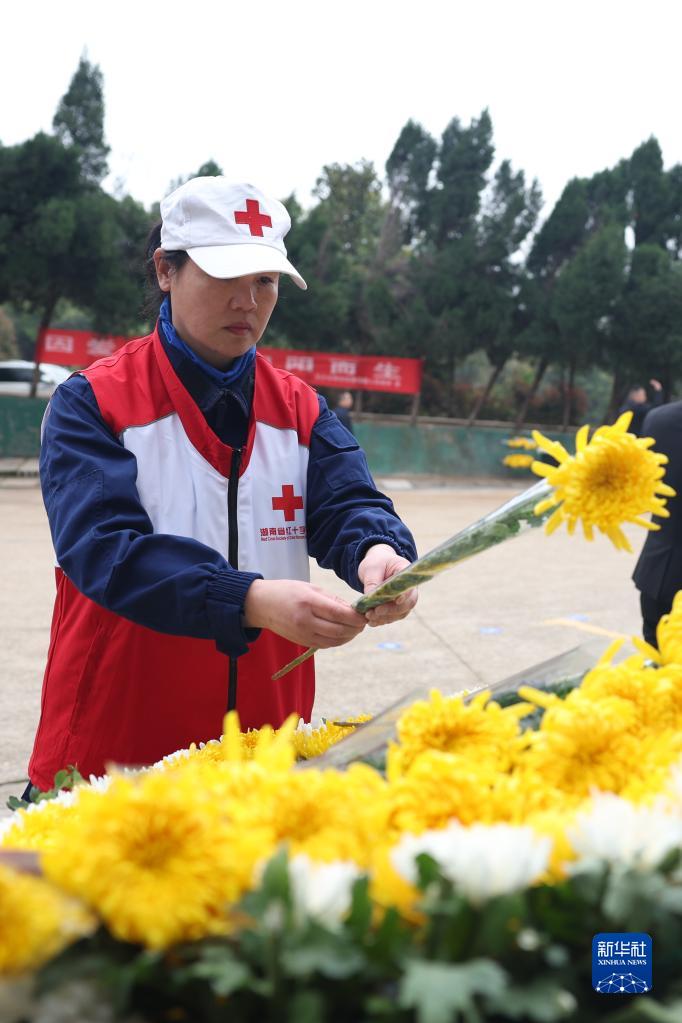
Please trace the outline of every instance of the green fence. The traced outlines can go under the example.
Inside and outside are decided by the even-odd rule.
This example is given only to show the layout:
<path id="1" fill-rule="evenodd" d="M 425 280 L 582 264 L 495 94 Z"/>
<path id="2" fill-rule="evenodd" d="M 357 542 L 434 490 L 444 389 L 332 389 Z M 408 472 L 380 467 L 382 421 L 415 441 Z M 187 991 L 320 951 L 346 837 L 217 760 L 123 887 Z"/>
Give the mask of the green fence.
<path id="1" fill-rule="evenodd" d="M 453 477 L 495 477 L 507 479 L 531 479 L 529 470 L 510 469 L 503 464 L 503 457 L 513 452 L 504 441 L 516 434 L 512 426 L 468 426 L 449 424 L 438 425 L 431 423 L 391 423 L 384 421 L 358 422 L 354 428 L 359 442 L 366 451 L 371 470 L 376 475 L 401 476 L 414 474 Z M 574 450 L 574 435 L 548 431 L 547 435 L 566 444 L 570 450 Z"/>
<path id="2" fill-rule="evenodd" d="M 37 457 L 40 445 L 40 427 L 47 401 L 39 398 L 32 399 L 26 397 L 0 396 L 0 457 Z"/>
<path id="3" fill-rule="evenodd" d="M 528 471 L 507 469 L 501 461 L 510 450 L 503 441 L 514 434 L 513 428 L 504 426 L 472 427 L 450 424 L 394 422 L 382 419 L 358 422 L 355 427 L 357 438 L 364 448 L 373 474 L 382 476 L 433 475 L 449 477 L 468 477 L 529 478 Z M 0 396 L 0 457 L 36 457 L 39 451 L 41 422 L 46 404 L 46 400 L 21 397 Z M 549 435 L 572 446 L 572 437 L 551 431 Z"/>

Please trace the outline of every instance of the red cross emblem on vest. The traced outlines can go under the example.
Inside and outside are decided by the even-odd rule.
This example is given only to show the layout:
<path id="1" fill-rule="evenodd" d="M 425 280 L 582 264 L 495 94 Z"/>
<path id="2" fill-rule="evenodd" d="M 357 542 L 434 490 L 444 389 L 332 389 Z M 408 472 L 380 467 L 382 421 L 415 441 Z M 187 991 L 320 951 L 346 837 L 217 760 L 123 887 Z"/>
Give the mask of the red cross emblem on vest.
<path id="1" fill-rule="evenodd" d="M 247 224 L 251 235 L 263 237 L 263 226 L 272 227 L 272 219 L 268 214 L 261 213 L 258 200 L 250 199 L 246 199 L 246 211 L 235 211 L 234 215 L 236 224 Z"/>
<path id="2" fill-rule="evenodd" d="M 290 522 L 295 521 L 295 513 L 297 509 L 303 509 L 304 506 L 302 497 L 294 495 L 294 486 L 286 483 L 282 488 L 282 493 L 281 497 L 272 497 L 272 506 L 273 510 L 279 510 L 283 511 L 285 521 Z"/>

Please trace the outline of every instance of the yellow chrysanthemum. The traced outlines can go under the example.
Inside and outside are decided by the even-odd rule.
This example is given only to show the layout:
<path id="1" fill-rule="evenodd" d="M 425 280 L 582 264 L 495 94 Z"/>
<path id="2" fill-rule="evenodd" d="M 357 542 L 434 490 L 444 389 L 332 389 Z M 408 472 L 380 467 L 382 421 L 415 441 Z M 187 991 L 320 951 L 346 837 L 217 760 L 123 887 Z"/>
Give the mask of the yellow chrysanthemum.
<path id="1" fill-rule="evenodd" d="M 661 663 L 665 665 L 675 664 L 682 665 L 682 591 L 676 594 L 670 612 L 662 617 L 658 624 L 656 634 Z"/>
<path id="2" fill-rule="evenodd" d="M 510 438 L 505 441 L 506 445 L 511 448 L 530 450 L 535 450 L 537 446 L 535 440 L 529 437 L 518 436 Z"/>
<path id="3" fill-rule="evenodd" d="M 320 727 L 316 729 L 299 728 L 293 733 L 292 740 L 297 759 L 308 760 L 321 755 L 328 749 L 357 730 L 354 726 L 371 720 L 371 715 L 358 715 L 345 718 L 343 724 L 338 724 L 334 720 L 327 721 Z"/>
<path id="4" fill-rule="evenodd" d="M 388 809 L 386 782 L 378 772 L 366 765 L 354 764 L 346 772 L 309 770 L 290 773 L 284 781 L 268 790 L 261 789 L 258 801 L 249 800 L 247 805 L 233 808 L 243 828 L 266 827 L 271 829 L 275 842 L 287 844 L 292 854 L 305 853 L 312 859 L 324 862 L 351 860 L 363 868 L 369 863 L 377 837 L 385 832 Z"/>
<path id="5" fill-rule="evenodd" d="M 665 498 L 675 496 L 675 491 L 663 482 L 664 466 L 668 460 L 665 455 L 649 450 L 654 442 L 651 438 L 640 438 L 626 431 L 633 415 L 627 411 L 613 425 L 597 428 L 588 443 L 589 426 L 582 426 L 576 437 L 576 453 L 572 457 L 561 443 L 550 440 L 535 430 L 533 435 L 538 447 L 553 457 L 559 463 L 556 467 L 536 460 L 531 467 L 536 474 L 545 477 L 554 491 L 536 506 L 536 514 L 543 514 L 552 508 L 556 509 L 546 523 L 546 532 L 551 533 L 565 521 L 570 534 L 581 521 L 586 539 L 592 540 L 595 528 L 608 536 L 616 547 L 630 551 L 631 547 L 620 526 L 625 523 L 633 523 L 648 529 L 659 529 L 658 525 L 642 518 L 647 512 L 665 518 L 670 514 L 665 507 Z"/>
<path id="6" fill-rule="evenodd" d="M 294 730 L 285 724 L 285 736 L 290 742 L 297 760 L 308 760 L 321 755 L 328 749 L 354 732 L 356 726 L 371 719 L 371 715 L 359 715 L 345 718 L 341 725 L 333 721 L 324 722 L 319 728 L 314 729 L 309 726 L 299 726 Z M 240 745 L 244 760 L 254 759 L 259 748 L 262 748 L 261 733 L 278 736 L 282 730 L 265 729 L 254 729 L 240 733 Z M 195 745 L 190 746 L 186 759 L 198 759 L 207 763 L 224 761 L 223 738 L 219 740 L 211 740 L 199 748 Z M 167 761 L 161 765 L 161 770 L 177 765 L 177 759 L 169 764 Z"/>
<path id="7" fill-rule="evenodd" d="M 638 666 L 634 657 L 618 665 L 593 669 L 586 677 L 582 686 L 584 695 L 595 701 L 595 707 L 601 699 L 612 696 L 629 702 L 635 711 L 631 729 L 637 734 L 653 733 L 658 735 L 666 729 L 673 729 L 682 727 L 680 711 L 682 707 L 682 694 L 678 691 L 682 681 L 682 667 L 679 673 L 679 678 L 673 681 L 668 674 L 655 669 Z"/>
<path id="8" fill-rule="evenodd" d="M 624 792 L 633 779 L 633 765 L 637 764 L 637 777 L 643 772 L 642 757 L 646 756 L 651 771 L 658 765 L 668 770 L 677 749 L 682 748 L 682 736 L 675 742 L 665 743 L 656 753 L 655 735 L 638 736 L 637 707 L 632 701 L 616 696 L 605 696 L 598 701 L 576 689 L 562 700 L 523 686 L 519 693 L 526 699 L 546 708 L 539 731 L 529 733 L 530 746 L 524 758 L 524 766 L 545 779 L 545 783 L 571 795 L 585 798 L 592 788 L 619 794 Z"/>
<path id="9" fill-rule="evenodd" d="M 674 598 L 671 610 L 668 614 L 662 616 L 657 625 L 656 634 L 658 649 L 646 643 L 638 637 L 633 637 L 633 642 L 646 658 L 662 665 L 682 665 L 682 591 L 678 591 Z"/>
<path id="10" fill-rule="evenodd" d="M 12 826 L 7 830 L 0 841 L 0 847 L 8 849 L 17 849 L 41 851 L 50 848 L 58 839 L 58 826 L 76 812 L 75 806 L 64 805 L 58 801 L 49 801 L 40 804 L 32 810 L 19 810 L 15 813 Z"/>
<path id="11" fill-rule="evenodd" d="M 504 709 L 490 699 L 490 692 L 476 694 L 467 704 L 460 695 L 448 697 L 433 689 L 428 700 L 417 700 L 401 716 L 397 725 L 398 746 L 391 745 L 388 756 L 388 777 L 392 778 L 404 773 L 418 755 L 427 750 L 455 753 L 503 770 L 508 768 L 519 738 L 519 720 L 533 708 L 521 703 Z"/>
<path id="12" fill-rule="evenodd" d="M 552 848 L 548 872 L 544 880 L 548 883 L 563 879 L 566 875 L 566 864 L 575 858 L 575 853 L 567 834 L 567 830 L 572 824 L 580 810 L 585 805 L 585 801 L 576 801 L 574 805 L 568 805 L 564 802 L 558 803 L 555 809 L 541 810 L 528 815 L 524 823 L 531 827 L 539 834 L 552 839 Z"/>
<path id="13" fill-rule="evenodd" d="M 461 756 L 432 749 L 418 754 L 405 773 L 393 779 L 389 789 L 390 809 L 388 823 L 392 832 L 419 834 L 426 830 L 443 828 L 454 819 L 465 825 L 480 821 L 491 823 L 499 819 L 504 813 L 496 799 L 495 784 L 500 775 L 496 768 L 470 756 Z"/>
<path id="14" fill-rule="evenodd" d="M 503 464 L 511 468 L 528 468 L 532 466 L 534 461 L 534 456 L 527 454 L 508 454 L 503 459 Z"/>
<path id="15" fill-rule="evenodd" d="M 66 898 L 45 881 L 0 866 L 0 976 L 14 976 L 37 969 L 68 944 L 87 930 L 88 919 L 78 912 Z"/>
<path id="16" fill-rule="evenodd" d="M 423 897 L 422 893 L 397 872 L 391 860 L 392 844 L 380 844 L 374 851 L 371 864 L 369 894 L 372 900 L 379 910 L 377 915 L 380 919 L 384 911 L 391 908 L 397 909 L 402 918 L 414 924 L 421 924 L 424 919 L 424 913 L 417 908 Z"/>
<path id="17" fill-rule="evenodd" d="M 42 853 L 43 871 L 56 885 L 80 898 L 100 916 L 115 937 L 159 949 L 183 940 L 193 940 L 227 929 L 225 907 L 236 900 L 251 882 L 254 867 L 265 851 L 261 832 L 233 828 L 225 821 L 221 809 L 200 792 L 182 783 L 182 773 L 150 773 L 137 780 L 117 777 L 104 795 L 86 790 L 79 797 L 78 812 L 61 823 L 54 843 Z"/>

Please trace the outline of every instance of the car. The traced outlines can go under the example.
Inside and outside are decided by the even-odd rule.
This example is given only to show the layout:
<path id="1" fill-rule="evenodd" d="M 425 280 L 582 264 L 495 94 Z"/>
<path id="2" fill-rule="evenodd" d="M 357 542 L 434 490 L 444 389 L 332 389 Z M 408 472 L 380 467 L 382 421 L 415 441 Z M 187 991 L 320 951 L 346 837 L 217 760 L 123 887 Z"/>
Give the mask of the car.
<path id="1" fill-rule="evenodd" d="M 10 395 L 25 396 L 29 395 L 35 367 L 35 362 L 21 360 L 9 360 L 0 362 L 0 395 Z M 58 385 L 71 376 L 71 371 L 61 366 L 41 363 L 39 369 L 39 377 L 36 394 L 42 398 L 50 397 Z"/>

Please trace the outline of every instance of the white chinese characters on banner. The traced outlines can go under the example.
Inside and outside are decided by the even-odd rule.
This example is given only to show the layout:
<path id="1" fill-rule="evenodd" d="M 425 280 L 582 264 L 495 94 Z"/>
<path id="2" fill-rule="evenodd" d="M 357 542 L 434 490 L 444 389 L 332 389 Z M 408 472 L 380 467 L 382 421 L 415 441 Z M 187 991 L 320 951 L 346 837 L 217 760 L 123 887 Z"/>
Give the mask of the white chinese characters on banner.
<path id="1" fill-rule="evenodd" d="M 297 372 L 310 373 L 314 372 L 314 359 L 309 356 L 294 354 L 296 355 L 287 355 L 285 359 L 285 369 L 290 372 L 295 373 Z"/>
<path id="2" fill-rule="evenodd" d="M 69 335 L 50 333 L 45 334 L 44 348 L 45 352 L 57 352 L 69 354 L 74 351 L 74 337 Z"/>
<path id="3" fill-rule="evenodd" d="M 354 377 L 357 373 L 357 363 L 353 360 L 332 358 L 330 361 L 330 374 L 346 377 Z"/>
<path id="4" fill-rule="evenodd" d="M 87 354 L 96 358 L 107 356 L 113 354 L 116 350 L 118 346 L 117 342 L 111 338 L 101 338 L 93 337 L 87 342 L 86 347 Z"/>
<path id="5" fill-rule="evenodd" d="M 373 377 L 375 381 L 384 384 L 389 384 L 400 385 L 401 381 L 401 375 L 400 368 L 392 362 L 378 361 L 373 368 Z"/>

